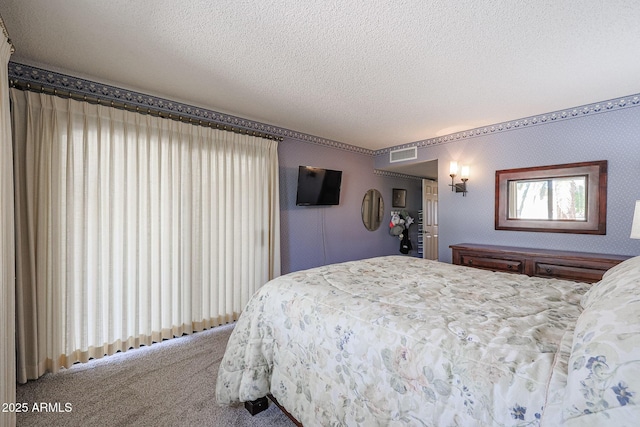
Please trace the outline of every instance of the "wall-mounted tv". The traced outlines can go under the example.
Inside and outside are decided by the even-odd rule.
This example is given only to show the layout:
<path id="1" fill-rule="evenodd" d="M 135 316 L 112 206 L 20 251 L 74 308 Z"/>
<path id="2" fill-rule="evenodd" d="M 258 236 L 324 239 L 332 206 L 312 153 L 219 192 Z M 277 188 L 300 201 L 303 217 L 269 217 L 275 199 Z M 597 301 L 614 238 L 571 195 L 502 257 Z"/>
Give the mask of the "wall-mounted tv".
<path id="1" fill-rule="evenodd" d="M 332 170 L 308 166 L 299 166 L 296 205 L 301 206 L 332 205 L 339 205 L 342 171 Z"/>

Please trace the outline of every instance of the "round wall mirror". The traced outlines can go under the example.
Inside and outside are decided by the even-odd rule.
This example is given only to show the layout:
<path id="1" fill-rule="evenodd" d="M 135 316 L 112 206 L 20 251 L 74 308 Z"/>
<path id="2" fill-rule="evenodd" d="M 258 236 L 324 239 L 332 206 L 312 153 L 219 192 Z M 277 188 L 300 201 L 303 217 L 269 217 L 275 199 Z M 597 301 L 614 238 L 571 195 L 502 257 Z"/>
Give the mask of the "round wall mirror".
<path id="1" fill-rule="evenodd" d="M 364 198 L 363 198 L 361 211 L 363 224 L 367 230 L 374 231 L 379 228 L 384 216 L 384 202 L 381 193 L 375 189 L 369 189 L 365 194 Z"/>

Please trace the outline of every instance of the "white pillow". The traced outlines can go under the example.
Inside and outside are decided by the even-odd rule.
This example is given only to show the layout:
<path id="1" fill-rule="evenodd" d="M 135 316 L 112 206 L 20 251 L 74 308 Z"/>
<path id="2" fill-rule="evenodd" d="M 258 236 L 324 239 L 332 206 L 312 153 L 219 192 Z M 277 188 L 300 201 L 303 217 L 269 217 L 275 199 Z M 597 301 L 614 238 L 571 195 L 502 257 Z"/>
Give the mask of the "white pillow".
<path id="1" fill-rule="evenodd" d="M 586 309 L 592 302 L 602 300 L 604 296 L 611 292 L 613 292 L 616 286 L 621 285 L 622 282 L 630 280 L 640 277 L 640 256 L 636 256 L 620 263 L 608 270 L 604 273 L 601 281 L 594 284 L 583 296 L 581 300 L 582 307 Z M 615 279 L 621 276 L 620 280 Z"/>
<path id="2" fill-rule="evenodd" d="M 619 426 L 632 425 L 640 420 L 640 257 L 635 257 L 624 262 L 608 271 L 600 282 L 594 285 L 582 301 L 584 309 L 577 321 L 568 368 L 567 387 L 564 399 L 563 416 L 568 425 L 598 425 L 602 423 Z"/>

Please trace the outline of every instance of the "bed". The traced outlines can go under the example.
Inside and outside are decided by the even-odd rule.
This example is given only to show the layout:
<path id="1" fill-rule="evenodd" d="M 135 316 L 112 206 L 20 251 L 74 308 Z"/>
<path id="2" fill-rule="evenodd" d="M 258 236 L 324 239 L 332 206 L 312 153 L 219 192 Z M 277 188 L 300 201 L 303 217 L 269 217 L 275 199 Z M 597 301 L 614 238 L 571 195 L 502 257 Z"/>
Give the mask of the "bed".
<path id="1" fill-rule="evenodd" d="M 591 284 L 500 273 L 403 256 L 388 256 L 342 263 L 291 273 L 270 281 L 253 296 L 237 322 L 218 373 L 215 398 L 220 406 L 249 401 L 271 394 L 296 419 L 305 426 L 405 425 L 444 426 L 542 426 L 635 425 L 640 418 L 640 321 L 640 257 L 632 258 L 607 271 L 600 283 Z"/>

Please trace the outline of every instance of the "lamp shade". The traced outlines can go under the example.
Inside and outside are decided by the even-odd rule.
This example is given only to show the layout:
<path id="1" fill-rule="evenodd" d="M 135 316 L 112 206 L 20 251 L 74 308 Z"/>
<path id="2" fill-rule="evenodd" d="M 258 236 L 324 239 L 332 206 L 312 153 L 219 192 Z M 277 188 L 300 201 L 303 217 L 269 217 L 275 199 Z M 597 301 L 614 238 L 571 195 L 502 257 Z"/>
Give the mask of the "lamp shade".
<path id="1" fill-rule="evenodd" d="M 461 179 L 469 179 L 469 166 L 467 165 L 463 165 L 461 168 Z"/>
<path id="2" fill-rule="evenodd" d="M 636 202 L 633 220 L 632 225 L 631 233 L 630 237 L 634 239 L 640 239 L 640 200 L 636 201 Z"/>
<path id="3" fill-rule="evenodd" d="M 457 175 L 458 171 L 458 163 L 455 161 L 451 161 L 450 164 L 450 175 Z"/>

